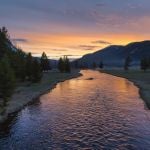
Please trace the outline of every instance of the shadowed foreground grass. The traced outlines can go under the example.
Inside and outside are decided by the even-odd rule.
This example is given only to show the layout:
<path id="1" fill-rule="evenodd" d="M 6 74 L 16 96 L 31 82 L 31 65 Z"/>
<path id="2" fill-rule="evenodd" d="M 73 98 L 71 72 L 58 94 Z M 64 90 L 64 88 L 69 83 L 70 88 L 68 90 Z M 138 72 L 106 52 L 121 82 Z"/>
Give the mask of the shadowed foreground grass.
<path id="1" fill-rule="evenodd" d="M 139 87 L 140 91 L 139 90 L 142 99 L 144 100 L 148 108 L 150 109 L 150 71 L 145 72 L 138 70 L 131 70 L 127 71 L 121 70 L 102 70 L 99 72 L 110 74 L 116 76 L 125 78 L 131 81 L 137 86 Z"/>

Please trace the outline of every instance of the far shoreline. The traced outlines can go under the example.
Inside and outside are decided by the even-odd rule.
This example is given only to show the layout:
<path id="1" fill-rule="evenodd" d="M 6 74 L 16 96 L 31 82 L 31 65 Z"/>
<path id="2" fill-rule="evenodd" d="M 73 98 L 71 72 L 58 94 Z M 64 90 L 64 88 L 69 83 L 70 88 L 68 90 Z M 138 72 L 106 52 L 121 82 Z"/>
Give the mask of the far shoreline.
<path id="1" fill-rule="evenodd" d="M 134 84 L 139 90 L 139 94 L 141 98 L 144 102 L 144 103 L 149 110 L 150 110 L 150 83 L 147 82 L 150 82 L 150 72 L 148 71 L 149 72 L 144 72 L 136 70 L 131 70 L 127 71 L 121 70 L 100 70 L 101 73 L 104 73 L 112 75 L 118 77 L 124 78 L 128 80 Z"/>
<path id="2" fill-rule="evenodd" d="M 1 114 L 0 115 L 0 123 L 2 123 L 6 121 L 10 115 L 18 112 L 28 105 L 33 102 L 41 96 L 52 90 L 52 89 L 56 87 L 56 85 L 67 80 L 69 80 L 83 75 L 80 72 L 80 70 L 74 70 L 70 73 L 66 73 L 54 72 L 45 73 L 44 77 L 43 77 L 41 82 L 36 84 L 31 84 L 30 86 L 26 86 L 18 87 L 12 97 L 8 102 L 7 106 L 5 108 L 5 112 Z"/>

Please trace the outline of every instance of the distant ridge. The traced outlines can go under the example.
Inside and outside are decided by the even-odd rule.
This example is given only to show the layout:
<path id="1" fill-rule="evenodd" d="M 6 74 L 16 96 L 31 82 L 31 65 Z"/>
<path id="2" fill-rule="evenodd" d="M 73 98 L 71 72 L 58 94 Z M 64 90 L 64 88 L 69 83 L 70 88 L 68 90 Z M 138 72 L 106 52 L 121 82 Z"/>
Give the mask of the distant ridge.
<path id="1" fill-rule="evenodd" d="M 104 65 L 110 67 L 122 67 L 124 63 L 126 57 L 129 56 L 131 57 L 132 61 L 132 65 L 134 66 L 138 66 L 140 62 L 140 60 L 144 57 L 150 57 L 150 40 L 146 40 L 148 41 L 134 42 L 129 44 L 125 46 L 114 45 L 110 46 L 109 46 L 101 50 L 97 51 L 93 53 L 84 55 L 83 57 L 77 60 L 79 65 L 91 67 L 94 64 L 92 63 L 97 63 L 95 64 L 99 65 L 100 61 L 103 61 Z"/>

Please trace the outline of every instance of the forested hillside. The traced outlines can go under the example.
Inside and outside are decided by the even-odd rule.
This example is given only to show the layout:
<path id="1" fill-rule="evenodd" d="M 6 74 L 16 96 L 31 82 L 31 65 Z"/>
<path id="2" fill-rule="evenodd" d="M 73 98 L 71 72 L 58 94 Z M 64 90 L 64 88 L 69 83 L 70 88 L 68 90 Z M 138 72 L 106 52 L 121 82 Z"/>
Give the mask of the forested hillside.
<path id="1" fill-rule="evenodd" d="M 12 43 L 9 36 L 7 29 L 5 27 L 1 27 L 3 28 L 0 28 L 0 98 L 6 101 L 11 95 L 12 94 L 14 89 L 15 89 L 16 82 L 22 82 L 26 81 L 33 82 L 39 82 L 42 76 L 42 69 L 41 64 L 39 60 L 33 57 L 32 57 L 31 53 L 26 53 L 20 49 L 15 47 Z"/>

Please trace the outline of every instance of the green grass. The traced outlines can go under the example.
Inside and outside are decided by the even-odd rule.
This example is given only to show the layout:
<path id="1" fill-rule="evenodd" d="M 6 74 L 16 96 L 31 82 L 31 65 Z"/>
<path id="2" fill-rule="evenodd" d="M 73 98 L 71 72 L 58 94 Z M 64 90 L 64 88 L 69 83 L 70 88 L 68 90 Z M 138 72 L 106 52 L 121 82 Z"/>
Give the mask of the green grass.
<path id="1" fill-rule="evenodd" d="M 142 98 L 145 102 L 148 108 L 150 109 L 150 71 L 146 71 L 146 72 L 139 70 L 131 70 L 127 71 L 121 70 L 102 70 L 99 72 L 110 74 L 116 76 L 125 78 L 135 83 L 135 85 L 137 85 L 140 89 L 140 94 Z"/>
<path id="2" fill-rule="evenodd" d="M 150 85 L 150 71 L 145 72 L 138 70 L 131 70 L 127 71 L 121 70 L 103 70 L 102 72 L 108 73 L 113 75 L 122 77 L 133 80 L 138 80 L 144 82 L 148 82 Z"/>
<path id="3" fill-rule="evenodd" d="M 77 74 L 77 70 L 76 72 L 74 72 L 70 74 L 71 73 L 66 73 L 52 72 L 44 73 L 43 77 L 41 81 L 42 82 L 36 83 L 30 83 L 18 84 L 18 86 L 16 90 L 19 94 L 19 91 L 27 90 L 35 92 L 33 91 L 37 91 L 44 87 L 47 87 L 49 84 L 49 86 L 60 81 L 62 81 L 68 79 L 72 77 L 76 74 Z"/>

